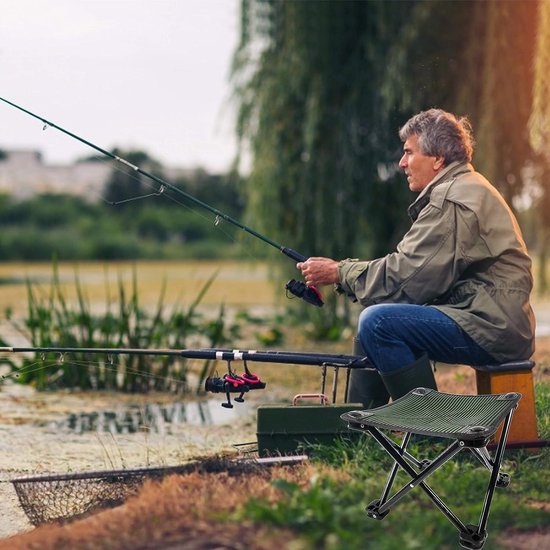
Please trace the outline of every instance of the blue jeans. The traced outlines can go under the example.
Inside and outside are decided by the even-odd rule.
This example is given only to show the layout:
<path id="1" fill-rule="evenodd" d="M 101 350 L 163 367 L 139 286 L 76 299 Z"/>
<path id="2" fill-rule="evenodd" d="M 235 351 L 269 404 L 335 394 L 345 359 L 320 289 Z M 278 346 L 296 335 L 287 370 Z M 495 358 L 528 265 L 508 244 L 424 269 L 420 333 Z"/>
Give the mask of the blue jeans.
<path id="1" fill-rule="evenodd" d="M 386 373 L 406 367 L 426 353 L 431 360 L 452 364 L 480 365 L 494 363 L 494 359 L 465 333 L 456 322 L 434 307 L 408 304 L 381 304 L 368 307 L 361 313 L 358 324 L 358 336 L 367 357 L 380 372 Z"/>

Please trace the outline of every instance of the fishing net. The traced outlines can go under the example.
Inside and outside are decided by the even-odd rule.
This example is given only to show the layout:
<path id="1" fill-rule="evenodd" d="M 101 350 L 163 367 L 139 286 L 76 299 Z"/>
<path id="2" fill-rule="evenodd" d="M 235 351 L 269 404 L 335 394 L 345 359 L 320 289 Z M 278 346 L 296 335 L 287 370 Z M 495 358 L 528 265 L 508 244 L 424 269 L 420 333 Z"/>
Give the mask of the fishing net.
<path id="1" fill-rule="evenodd" d="M 231 474 L 240 474 L 256 470 L 263 466 L 273 464 L 291 464 L 299 462 L 308 457 L 296 456 L 270 459 L 253 459 L 237 460 L 214 457 L 177 466 L 79 473 L 18 478 L 11 480 L 24 512 L 34 526 L 52 522 L 64 522 L 71 521 L 101 510 L 121 505 L 130 497 L 138 493 L 146 480 L 158 480 L 168 475 L 177 474 L 187 474 L 194 471 L 212 473 L 225 471 Z"/>
<path id="2" fill-rule="evenodd" d="M 137 493 L 147 479 L 157 479 L 172 473 L 181 473 L 186 471 L 184 467 L 173 467 L 169 468 L 153 468 L 80 473 L 60 475 L 39 476 L 14 479 L 12 483 L 25 513 L 34 526 L 54 521 L 73 520 L 101 509 L 117 506 L 123 503 L 131 496 Z"/>

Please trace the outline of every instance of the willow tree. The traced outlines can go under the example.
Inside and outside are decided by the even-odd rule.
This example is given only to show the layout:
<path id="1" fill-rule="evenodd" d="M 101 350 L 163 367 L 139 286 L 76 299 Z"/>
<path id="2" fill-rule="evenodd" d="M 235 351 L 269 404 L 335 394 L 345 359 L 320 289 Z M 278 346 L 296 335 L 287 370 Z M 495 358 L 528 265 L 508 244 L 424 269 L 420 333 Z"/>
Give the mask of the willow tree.
<path id="1" fill-rule="evenodd" d="M 480 76 L 483 86 L 481 96 L 477 138 L 479 145 L 476 164 L 499 189 L 512 206 L 514 197 L 521 193 L 523 185 L 522 171 L 533 155 L 529 139 L 529 119 L 532 105 L 533 73 L 537 12 L 538 2 L 519 2 L 511 0 L 493 0 L 489 5 L 484 43 L 483 71 Z"/>
<path id="2" fill-rule="evenodd" d="M 550 245 L 550 106 L 550 1 L 540 2 L 540 8 L 535 61 L 535 72 L 532 110 L 530 122 L 530 134 L 532 146 L 538 155 L 538 163 L 539 197 L 537 206 L 539 226 L 539 245 L 540 263 L 538 276 L 539 288 L 542 292 L 547 291 L 549 286 L 546 272 L 547 262 L 547 251 Z"/>
<path id="3" fill-rule="evenodd" d="M 464 2 L 418 2 L 414 11 L 415 17 L 405 22 L 399 39 L 394 46 L 395 54 L 389 55 L 387 93 L 394 96 L 397 104 L 406 109 L 418 110 L 436 105 L 459 114 L 468 115 L 473 124 L 477 144 L 474 160 L 475 165 L 503 194 L 509 203 L 522 191 L 522 171 L 532 155 L 529 139 L 528 123 L 531 109 L 537 2 L 518 2 L 514 0 L 475 0 Z"/>
<path id="4" fill-rule="evenodd" d="M 306 254 L 336 257 L 376 256 L 389 252 L 407 227 L 406 206 L 412 198 L 397 168 L 402 146 L 397 137 L 397 129 L 414 112 L 434 106 L 465 114 L 484 127 L 481 150 L 502 145 L 498 135 L 523 119 L 524 97 L 508 106 L 509 96 L 501 89 L 508 63 L 515 63 L 526 48 L 510 58 L 498 59 L 499 46 L 491 41 L 505 37 L 515 44 L 516 38 L 505 33 L 527 20 L 506 0 L 452 2 L 412 1 L 276 1 L 242 0 L 242 39 L 234 60 L 234 82 L 240 104 L 238 131 L 243 143 L 249 146 L 252 162 L 247 188 L 249 221 L 278 240 Z M 497 149 L 496 169 L 510 151 Z M 511 15 L 504 17 L 500 4 L 505 4 Z M 530 18 L 534 10 L 519 3 Z M 512 74 L 524 77 L 519 67 L 514 67 Z M 507 117 L 498 117 L 500 109 L 508 109 Z M 492 108 L 491 97 L 503 103 Z M 495 171 L 498 180 L 510 181 Z M 508 117 L 512 124 L 498 125 Z M 520 163 L 513 157 L 514 169 Z"/>
<path id="5" fill-rule="evenodd" d="M 409 198 L 406 187 L 396 179 L 395 161 L 401 146 L 396 134 L 398 123 L 395 113 L 387 111 L 380 91 L 384 75 L 384 64 L 381 60 L 412 6 L 406 2 L 398 12 L 385 2 L 259 2 L 244 0 L 242 4 L 242 40 L 235 57 L 234 80 L 240 102 L 239 135 L 249 144 L 253 161 L 247 187 L 249 223 L 306 255 L 322 255 L 338 258 L 350 256 L 385 253 L 389 243 L 394 244 L 406 223 L 403 213 Z M 336 307 L 335 300 L 329 299 L 328 309 L 334 314 L 322 314 L 332 324 Z M 294 268 L 286 262 L 287 271 Z"/>
<path id="6" fill-rule="evenodd" d="M 532 113 L 530 121 L 531 139 L 534 148 L 536 152 L 541 154 L 550 155 L 550 2 L 545 1 L 540 3 L 539 16 L 535 62 L 535 73 L 533 95 Z"/>

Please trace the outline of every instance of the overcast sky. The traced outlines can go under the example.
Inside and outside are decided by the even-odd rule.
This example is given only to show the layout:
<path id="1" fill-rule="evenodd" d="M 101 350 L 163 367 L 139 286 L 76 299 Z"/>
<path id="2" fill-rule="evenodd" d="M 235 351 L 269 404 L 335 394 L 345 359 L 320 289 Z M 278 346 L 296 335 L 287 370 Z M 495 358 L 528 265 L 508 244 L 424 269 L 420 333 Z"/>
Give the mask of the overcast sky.
<path id="1" fill-rule="evenodd" d="M 190 167 L 202 166 L 212 171 L 226 171 L 235 153 L 234 116 L 228 81 L 231 57 L 238 41 L 240 0 L 2 0 L 0 16 L 0 95 L 106 149 L 116 146 L 143 149 L 167 165 Z M 33 148 L 42 151 L 47 163 L 66 163 L 95 152 L 52 128 L 44 132 L 40 122 L 0 102 L 0 149 Z"/>

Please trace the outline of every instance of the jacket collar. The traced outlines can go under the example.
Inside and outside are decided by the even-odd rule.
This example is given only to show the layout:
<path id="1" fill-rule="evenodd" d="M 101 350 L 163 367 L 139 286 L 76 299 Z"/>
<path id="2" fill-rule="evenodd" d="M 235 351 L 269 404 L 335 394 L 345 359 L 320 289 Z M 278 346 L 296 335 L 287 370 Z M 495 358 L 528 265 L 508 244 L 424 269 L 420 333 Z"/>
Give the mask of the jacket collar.
<path id="1" fill-rule="evenodd" d="M 437 174 L 434 178 L 421 192 L 414 202 L 408 207 L 408 213 L 413 222 L 415 221 L 422 210 L 430 201 L 431 194 L 434 188 L 439 184 L 453 180 L 458 176 L 464 173 L 473 172 L 474 170 L 471 164 L 454 161 Z"/>

